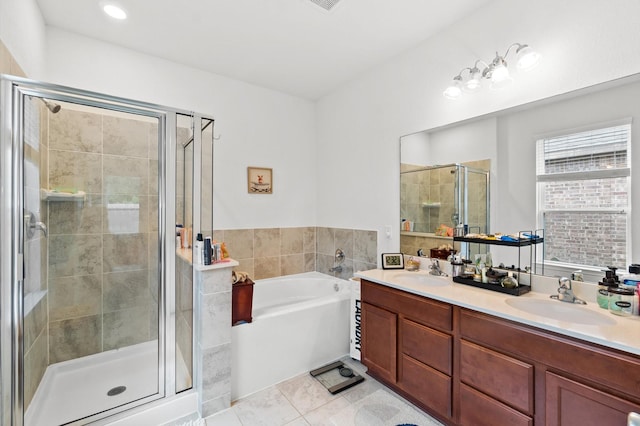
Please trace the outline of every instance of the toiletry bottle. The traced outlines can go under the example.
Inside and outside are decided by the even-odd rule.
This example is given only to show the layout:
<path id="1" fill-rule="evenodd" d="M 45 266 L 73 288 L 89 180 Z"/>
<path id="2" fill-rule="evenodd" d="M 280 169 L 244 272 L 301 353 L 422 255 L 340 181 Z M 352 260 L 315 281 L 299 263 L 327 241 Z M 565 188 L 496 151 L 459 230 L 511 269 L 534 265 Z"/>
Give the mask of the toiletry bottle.
<path id="1" fill-rule="evenodd" d="M 640 283 L 640 264 L 631 264 L 628 269 L 629 273 L 622 276 L 620 280 L 621 282 L 620 286 L 628 289 L 634 291 L 633 304 L 633 315 L 639 315 L 639 308 L 640 302 L 638 296 L 638 290 Z"/>
<path id="2" fill-rule="evenodd" d="M 508 274 L 506 278 L 505 276 L 501 282 L 502 287 L 509 288 L 514 288 L 518 287 L 518 281 L 514 278 L 513 273 L 512 271 L 508 271 Z"/>
<path id="3" fill-rule="evenodd" d="M 198 233 L 194 247 L 193 256 L 193 263 L 196 264 L 204 264 L 203 250 L 204 248 L 204 241 L 202 233 Z"/>
<path id="4" fill-rule="evenodd" d="M 617 268 L 613 267 L 607 267 L 609 268 L 603 272 L 605 272 L 605 276 L 598 284 L 597 302 L 600 308 L 607 309 L 609 308 L 610 288 L 617 288 L 620 283 L 616 271 Z"/>
<path id="5" fill-rule="evenodd" d="M 182 243 L 181 230 L 183 229 L 183 225 L 181 224 L 176 224 L 176 248 L 177 250 L 182 248 Z"/>
<path id="6" fill-rule="evenodd" d="M 211 265 L 212 263 L 212 250 L 211 237 L 206 237 L 204 243 L 204 264 L 207 265 Z"/>
<path id="7" fill-rule="evenodd" d="M 488 283 L 488 279 L 486 274 L 487 270 L 486 265 L 483 263 L 480 264 L 481 268 L 481 282 L 484 283 Z"/>

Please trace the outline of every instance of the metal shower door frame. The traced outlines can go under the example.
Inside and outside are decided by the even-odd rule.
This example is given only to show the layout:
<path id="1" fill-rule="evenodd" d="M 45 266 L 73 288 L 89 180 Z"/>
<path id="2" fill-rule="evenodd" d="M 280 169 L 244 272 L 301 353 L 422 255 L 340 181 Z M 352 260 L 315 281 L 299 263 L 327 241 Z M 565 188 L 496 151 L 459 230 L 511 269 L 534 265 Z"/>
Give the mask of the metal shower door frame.
<path id="1" fill-rule="evenodd" d="M 24 422 L 23 313 L 24 247 L 23 234 L 24 178 L 22 121 L 23 97 L 32 96 L 157 118 L 160 151 L 158 159 L 159 181 L 159 211 L 158 242 L 159 258 L 158 273 L 160 286 L 158 312 L 159 323 L 158 336 L 158 393 L 116 408 L 108 412 L 92 416 L 86 421 L 95 421 L 150 402 L 175 395 L 175 278 L 175 245 L 173 236 L 175 232 L 175 203 L 176 185 L 175 178 L 176 144 L 176 114 L 182 114 L 202 117 L 191 112 L 133 100 L 0 74 L 0 184 L 0 251 L 3 255 L 0 260 L 0 384 L 2 392 L 0 424 L 22 426 Z M 199 198 L 194 197 L 194 209 L 199 203 Z"/>

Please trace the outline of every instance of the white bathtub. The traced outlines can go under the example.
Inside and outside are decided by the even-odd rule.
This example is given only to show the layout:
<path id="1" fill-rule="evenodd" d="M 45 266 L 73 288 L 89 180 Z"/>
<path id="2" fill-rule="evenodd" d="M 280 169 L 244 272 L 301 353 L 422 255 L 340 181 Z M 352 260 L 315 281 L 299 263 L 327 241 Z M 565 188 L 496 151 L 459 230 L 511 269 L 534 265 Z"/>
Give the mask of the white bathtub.
<path id="1" fill-rule="evenodd" d="M 317 272 L 306 273 L 255 281 L 253 303 L 253 322 L 232 327 L 232 368 L 231 399 L 235 400 L 292 377 L 319 367 L 349 354 L 349 316 L 350 282 Z"/>

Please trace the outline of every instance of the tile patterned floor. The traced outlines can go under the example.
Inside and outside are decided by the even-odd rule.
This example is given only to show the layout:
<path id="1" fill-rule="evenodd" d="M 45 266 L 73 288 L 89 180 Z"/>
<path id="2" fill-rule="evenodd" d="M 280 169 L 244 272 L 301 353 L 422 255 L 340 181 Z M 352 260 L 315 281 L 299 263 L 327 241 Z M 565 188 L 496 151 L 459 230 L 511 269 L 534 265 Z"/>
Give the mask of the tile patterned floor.
<path id="1" fill-rule="evenodd" d="M 366 367 L 347 357 L 341 361 L 364 377 L 366 381 L 336 395 L 331 395 L 325 387 L 307 373 L 303 374 L 234 402 L 231 408 L 206 419 L 206 426 L 371 426 L 394 426 L 404 424 L 413 424 L 421 426 L 440 426 L 440 423 L 416 408 L 408 402 L 366 374 Z"/>

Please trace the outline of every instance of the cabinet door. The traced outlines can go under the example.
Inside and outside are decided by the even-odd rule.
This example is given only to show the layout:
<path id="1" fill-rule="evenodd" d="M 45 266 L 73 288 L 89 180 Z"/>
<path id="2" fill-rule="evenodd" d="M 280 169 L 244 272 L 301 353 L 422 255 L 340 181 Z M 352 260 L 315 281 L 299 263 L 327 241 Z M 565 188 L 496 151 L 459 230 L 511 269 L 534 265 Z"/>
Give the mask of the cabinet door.
<path id="1" fill-rule="evenodd" d="M 395 383 L 397 378 L 397 315 L 394 313 L 370 304 L 363 302 L 362 323 L 363 342 L 362 347 L 362 363 L 367 366 L 370 374 L 387 381 L 391 383 Z"/>
<path id="2" fill-rule="evenodd" d="M 619 398 L 578 382 L 560 376 L 553 373 L 546 372 L 546 425 L 577 426 L 626 425 L 628 412 L 640 410 L 640 405 L 634 404 L 629 401 Z"/>

